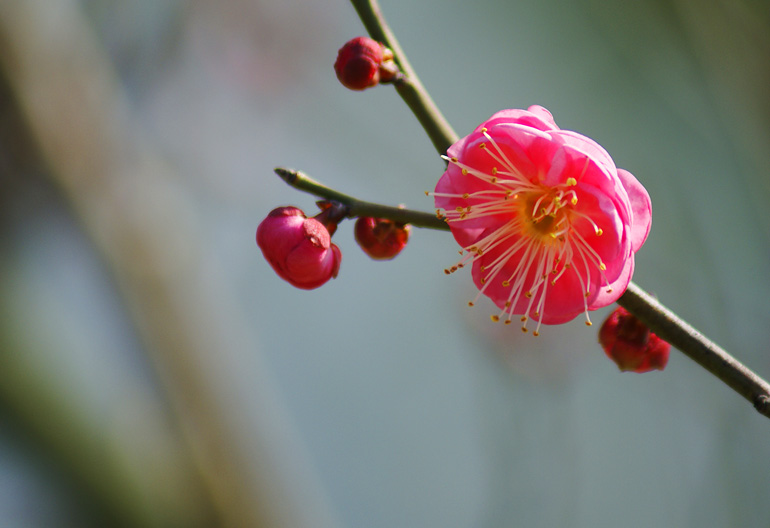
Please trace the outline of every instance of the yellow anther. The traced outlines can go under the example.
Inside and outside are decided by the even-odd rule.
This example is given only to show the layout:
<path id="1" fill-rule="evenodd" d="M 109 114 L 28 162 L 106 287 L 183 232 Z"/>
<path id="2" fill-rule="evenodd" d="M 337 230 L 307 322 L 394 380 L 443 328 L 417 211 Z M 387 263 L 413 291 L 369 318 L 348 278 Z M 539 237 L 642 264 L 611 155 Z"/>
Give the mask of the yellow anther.
<path id="1" fill-rule="evenodd" d="M 454 157 L 453 156 L 450 160 L 451 162 L 456 163 L 458 162 L 458 158 Z"/>
<path id="2" fill-rule="evenodd" d="M 596 234 L 597 236 L 601 236 L 603 234 L 603 230 L 601 228 L 597 228 L 596 230 Z"/>
<path id="3" fill-rule="evenodd" d="M 486 148 L 486 144 L 484 143 L 480 143 L 479 146 L 480 149 L 484 149 Z"/>
<path id="4" fill-rule="evenodd" d="M 424 191 L 425 195 L 428 196 L 429 196 L 429 191 L 425 190 L 427 191 Z"/>
<path id="5" fill-rule="evenodd" d="M 497 315 L 491 315 L 490 319 L 491 317 L 492 322 L 499 322 L 499 316 Z"/>
<path id="6" fill-rule="evenodd" d="M 607 269 L 605 264 L 602 262 L 601 264 L 600 262 L 599 268 L 601 271 L 605 271 Z"/>
<path id="7" fill-rule="evenodd" d="M 489 130 L 485 127 L 482 127 L 480 131 L 483 133 L 485 133 Z"/>
<path id="8" fill-rule="evenodd" d="M 577 184 L 577 180 L 573 177 L 571 177 L 567 179 L 566 184 L 568 186 L 576 186 Z"/>
<path id="9" fill-rule="evenodd" d="M 461 171 L 462 175 L 467 176 L 468 174 L 468 170 L 463 168 L 462 170 L 461 168 Z"/>
<path id="10" fill-rule="evenodd" d="M 586 326 L 592 326 L 592 322 L 591 321 L 587 321 L 585 322 Z"/>
<path id="11" fill-rule="evenodd" d="M 469 198 L 469 193 L 464 193 L 462 196 L 463 199 L 465 199 Z"/>
<path id="12" fill-rule="evenodd" d="M 508 280 L 504 280 L 503 282 L 502 280 L 502 286 L 504 287 L 506 287 L 510 286 L 510 282 Z"/>
<path id="13" fill-rule="evenodd" d="M 574 197 L 570 200 L 570 202 L 573 206 L 577 205 L 578 201 L 578 198 L 576 196 L 572 196 Z"/>
<path id="14" fill-rule="evenodd" d="M 533 336 L 536 337 L 540 335 L 538 331 L 533 331 Z"/>
<path id="15" fill-rule="evenodd" d="M 533 292 L 528 291 L 526 292 L 524 293 L 526 294 L 524 294 L 526 298 L 531 298 L 533 294 L 531 293 Z"/>
<path id="16" fill-rule="evenodd" d="M 521 327 L 521 329 L 523 333 L 527 333 L 528 329 L 525 327 Z"/>
<path id="17" fill-rule="evenodd" d="M 523 315 L 520 319 L 521 323 L 522 322 L 528 321 L 526 320 L 528 319 L 526 315 Z"/>
<path id="18" fill-rule="evenodd" d="M 511 324 L 512 321 L 510 319 L 506 319 L 508 320 L 505 320 L 504 324 L 507 325 Z"/>
<path id="19" fill-rule="evenodd" d="M 469 307 L 473 307 L 474 305 L 475 304 L 471 301 L 469 301 L 468 304 Z"/>

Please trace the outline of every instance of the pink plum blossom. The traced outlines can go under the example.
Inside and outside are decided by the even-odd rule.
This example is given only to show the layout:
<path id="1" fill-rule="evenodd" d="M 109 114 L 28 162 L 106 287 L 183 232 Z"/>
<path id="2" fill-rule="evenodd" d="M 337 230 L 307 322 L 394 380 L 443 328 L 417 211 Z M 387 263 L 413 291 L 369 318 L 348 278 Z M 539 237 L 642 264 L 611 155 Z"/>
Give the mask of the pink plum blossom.
<path id="1" fill-rule="evenodd" d="M 528 110 L 512 109 L 498 112 L 447 150 L 448 168 L 439 181 L 433 194 L 439 215 L 444 217 L 462 250 L 463 259 L 445 272 L 450 273 L 472 261 L 472 279 L 480 291 L 470 306 L 484 293 L 501 309 L 492 319 L 510 323 L 514 315 L 521 315 L 522 330 L 526 331 L 529 317 L 537 321 L 536 336 L 541 324 L 561 324 L 584 312 L 587 325 L 591 324 L 588 312 L 611 304 L 625 291 L 634 270 L 634 254 L 644 243 L 651 226 L 651 205 L 648 193 L 630 172 L 617 168 L 608 153 L 594 141 L 575 132 L 559 129 L 550 113 L 544 107 L 532 106 Z"/>
<path id="2" fill-rule="evenodd" d="M 257 229 L 256 240 L 264 256 L 279 276 L 297 288 L 306 289 L 316 289 L 338 274 L 341 260 L 341 253 L 338 247 L 332 243 L 329 231 L 323 223 L 314 218 L 307 218 L 301 209 L 289 206 L 273 209 Z"/>

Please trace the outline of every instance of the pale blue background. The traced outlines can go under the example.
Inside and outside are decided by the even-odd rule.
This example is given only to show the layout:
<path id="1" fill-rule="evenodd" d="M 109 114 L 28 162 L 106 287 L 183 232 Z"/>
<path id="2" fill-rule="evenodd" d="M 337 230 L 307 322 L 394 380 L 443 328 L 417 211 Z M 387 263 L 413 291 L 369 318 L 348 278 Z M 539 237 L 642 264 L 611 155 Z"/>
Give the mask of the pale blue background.
<path id="1" fill-rule="evenodd" d="M 330 186 L 364 199 L 432 210 L 423 192 L 433 187 L 444 166 L 406 107 L 389 86 L 356 94 L 339 87 L 331 68 L 339 45 L 364 31 L 347 2 L 261 0 L 212 2 L 91 0 L 82 2 L 130 94 L 133 118 L 176 173 L 205 222 L 196 243 L 226 281 L 226 293 L 246 327 L 229 349 L 211 350 L 218 366 L 210 375 L 225 412 L 242 425 L 242 446 L 265 424 L 277 424 L 281 457 L 290 460 L 288 501 L 329 516 L 306 526 L 391 527 L 764 527 L 770 520 L 770 424 L 747 403 L 676 350 L 664 373 L 620 374 L 596 344 L 596 330 L 579 322 L 543 329 L 540 339 L 488 321 L 495 308 L 487 300 L 470 310 L 465 304 L 475 293 L 468 273 L 442 274 L 457 257 L 455 242 L 444 233 L 416 229 L 404 254 L 390 263 L 372 262 L 354 245 L 351 224 L 342 224 L 334 239 L 344 254 L 339 278 L 314 292 L 295 290 L 274 275 L 254 244 L 255 226 L 275 206 L 293 204 L 312 211 L 314 198 L 286 187 L 271 171 L 280 164 L 301 169 Z M 766 2 L 671 1 L 383 1 L 383 10 L 423 81 L 460 135 L 499 109 L 541 104 L 553 112 L 558 125 L 592 136 L 649 189 L 653 205 L 653 231 L 638 257 L 634 280 L 765 377 L 770 377 L 770 283 L 769 146 L 770 12 Z M 4 240 L 0 275 L 8 349 L 50 379 L 50 390 L 63 392 L 94 427 L 111 427 L 126 397 L 161 398 L 108 276 L 64 206 L 35 207 L 29 194 L 19 197 L 18 223 Z M 1 427 L 0 526 L 74 526 L 64 481 L 51 479 L 33 450 L 21 450 L 10 425 Z M 277 417 L 265 419 L 266 404 Z"/>

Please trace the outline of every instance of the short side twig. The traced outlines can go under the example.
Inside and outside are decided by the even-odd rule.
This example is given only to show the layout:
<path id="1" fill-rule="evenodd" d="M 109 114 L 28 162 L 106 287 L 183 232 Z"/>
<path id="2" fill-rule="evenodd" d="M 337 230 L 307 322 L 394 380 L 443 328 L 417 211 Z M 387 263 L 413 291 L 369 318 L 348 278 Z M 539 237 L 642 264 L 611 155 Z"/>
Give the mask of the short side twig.
<path id="1" fill-rule="evenodd" d="M 286 183 L 295 188 L 326 199 L 342 203 L 348 207 L 348 217 L 354 217 L 365 216 L 379 218 L 385 218 L 419 227 L 444 230 L 448 230 L 448 224 L 434 214 L 363 201 L 327 187 L 311 178 L 303 172 L 280 167 L 273 169 Z"/>

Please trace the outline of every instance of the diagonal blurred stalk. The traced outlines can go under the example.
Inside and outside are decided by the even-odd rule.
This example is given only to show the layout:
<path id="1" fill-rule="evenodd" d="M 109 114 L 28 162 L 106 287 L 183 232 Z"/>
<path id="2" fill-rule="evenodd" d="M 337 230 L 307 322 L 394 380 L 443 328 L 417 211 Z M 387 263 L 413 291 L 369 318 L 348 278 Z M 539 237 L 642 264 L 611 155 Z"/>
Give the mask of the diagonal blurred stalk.
<path id="1" fill-rule="evenodd" d="M 68 0 L 5 0 L 0 3 L 0 66 L 15 94 L 29 128 L 49 166 L 51 176 L 62 191 L 84 229 L 112 273 L 165 392 L 189 461 L 189 508 L 198 512 L 212 511 L 214 520 L 198 519 L 200 526 L 250 527 L 269 526 L 331 526 L 321 500 L 306 501 L 308 479 L 298 478 L 299 486 L 287 485 L 285 471 L 305 474 L 288 451 L 291 447 L 267 380 L 253 380 L 260 431 L 257 438 L 236 438 L 237 426 L 229 416 L 210 381 L 218 356 L 242 343 L 244 325 L 235 314 L 222 279 L 205 266 L 207 256 L 196 253 L 195 238 L 198 218 L 173 176 L 131 123 L 125 97 L 110 63 L 92 35 L 76 1 Z M 125 515 L 143 527 L 141 509 L 164 509 L 162 501 L 144 490 L 151 504 L 127 504 L 119 497 L 112 497 Z M 167 483 L 153 481 L 149 472 L 142 485 L 159 487 Z M 120 487 L 105 486 L 103 493 L 122 494 Z M 243 444 L 258 461 L 250 465 Z M 99 486 L 99 474 L 89 474 L 93 485 Z M 77 442 L 77 435 L 62 442 Z"/>

